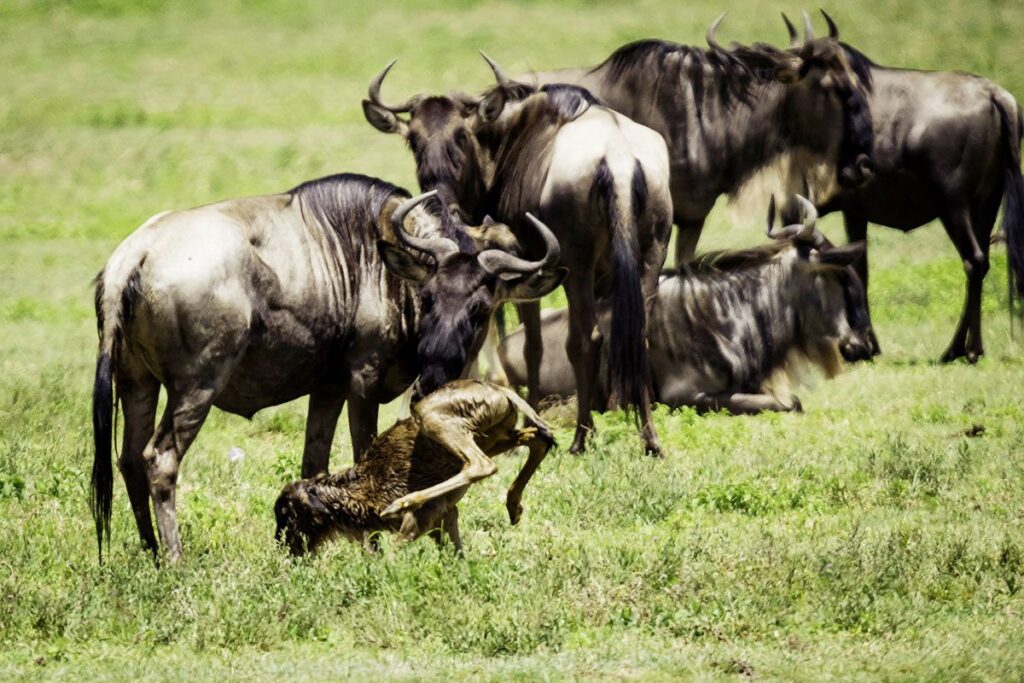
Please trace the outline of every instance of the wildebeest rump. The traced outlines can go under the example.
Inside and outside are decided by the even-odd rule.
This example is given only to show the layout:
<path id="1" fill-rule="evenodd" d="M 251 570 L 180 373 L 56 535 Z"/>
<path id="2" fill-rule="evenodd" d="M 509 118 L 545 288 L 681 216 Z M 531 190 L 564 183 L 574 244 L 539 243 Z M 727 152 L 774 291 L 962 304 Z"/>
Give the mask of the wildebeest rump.
<path id="1" fill-rule="evenodd" d="M 738 413 L 791 410 L 801 405 L 789 392 L 803 365 L 817 366 L 830 378 L 840 370 L 839 355 L 851 362 L 871 357 L 865 293 L 850 264 L 863 254 L 863 243 L 834 249 L 814 227 L 814 208 L 808 202 L 803 222 L 773 232 L 774 202 L 769 217 L 769 235 L 781 241 L 752 249 L 709 254 L 675 271 L 663 273 L 648 330 L 649 352 L 655 399 L 672 407 L 693 406 L 702 409 L 725 409 Z M 566 398 L 573 393 L 566 356 L 556 351 L 545 355 L 540 392 L 548 397 Z M 498 351 L 511 384 L 522 385 L 526 377 L 520 356 L 524 333 L 520 328 L 502 341 Z M 546 311 L 543 319 L 545 344 L 557 350 L 566 333 L 567 322 L 564 310 Z"/>
<path id="2" fill-rule="evenodd" d="M 514 390 L 480 381 L 464 380 L 447 384 L 413 406 L 411 417 L 398 422 L 375 440 L 362 461 L 341 473 L 320 475 L 286 485 L 275 505 L 278 540 L 285 542 L 294 555 L 312 551 L 332 536 L 342 535 L 375 548 L 372 533 L 382 530 L 398 531 L 401 540 L 413 540 L 428 531 L 436 531 L 435 540 L 441 541 L 440 530 L 447 534 L 457 551 L 461 551 L 457 504 L 472 483 L 493 474 L 497 469 L 488 458 L 521 445 L 529 448 L 529 457 L 506 495 L 506 506 L 512 524 L 517 524 L 522 513 L 522 491 L 554 443 L 550 428 Z"/>
<path id="3" fill-rule="evenodd" d="M 874 133 L 871 154 L 875 176 L 861 186 L 841 188 L 832 197 L 823 197 L 819 209 L 823 215 L 836 210 L 843 213 L 848 239 L 865 240 L 869 221 L 907 232 L 939 218 L 962 260 L 967 279 L 965 304 L 956 330 L 941 360 L 948 362 L 963 357 L 974 363 L 983 353 L 981 318 L 982 285 L 989 268 L 990 236 L 1001 202 L 1004 206 L 1003 224 L 1008 252 L 1011 301 L 1024 295 L 1024 178 L 1021 173 L 1020 146 L 1024 122 L 1019 105 L 1009 92 L 984 78 L 960 72 L 939 72 L 881 67 L 844 42 L 843 50 L 864 83 L 870 85 L 868 100 Z M 868 281 L 867 256 L 856 266 L 866 288 Z"/>
<path id="4" fill-rule="evenodd" d="M 866 104 L 867 86 L 833 36 L 815 38 L 808 20 L 806 40 L 793 50 L 780 50 L 764 44 L 720 46 L 714 37 L 721 16 L 707 33 L 708 50 L 659 40 L 642 40 L 621 47 L 598 66 L 529 73 L 519 78 L 531 83 L 573 83 L 583 86 L 615 110 L 659 132 L 667 142 L 671 165 L 671 189 L 677 234 L 676 265 L 692 259 L 706 218 L 720 194 L 735 192 L 749 177 L 785 153 L 790 155 L 794 173 L 816 161 L 832 166 L 841 184 L 857 185 L 869 177 L 872 128 L 870 111 Z"/>
<path id="5" fill-rule="evenodd" d="M 598 360 L 592 335 L 596 318 L 595 295 L 608 295 L 612 303 L 609 359 L 612 394 L 622 406 L 639 408 L 646 446 L 651 453 L 661 449 L 651 418 L 644 331 L 668 243 L 671 217 L 667 150 L 660 135 L 599 104 L 587 91 L 573 86 L 550 86 L 540 89 L 509 80 L 495 63 L 488 59 L 498 83 L 478 99 L 465 95 L 417 96 L 396 107 L 383 104 L 379 88 L 393 62 L 372 81 L 363 109 L 369 122 L 381 131 L 401 134 L 408 142 L 416 160 L 418 180 L 424 189 L 436 189 L 452 213 L 477 224 L 489 213 L 508 224 L 524 244 L 528 239 L 518 217 L 525 211 L 533 211 L 552 225 L 562 246 L 562 264 L 570 269 L 565 284 L 571 323 L 567 343 L 579 395 L 590 397 Z M 542 352 L 538 304 L 519 307 L 528 332 L 526 351 L 531 401 L 535 401 Z M 572 451 L 581 451 L 593 426 L 587 401 L 581 404 Z"/>
<path id="6" fill-rule="evenodd" d="M 460 375 L 495 306 L 503 300 L 539 297 L 559 284 L 562 272 L 544 269 L 558 260 L 558 242 L 540 225 L 547 248 L 544 259 L 530 263 L 496 247 L 466 253 L 445 237 L 436 209 L 387 182 L 358 175 L 338 175 L 303 184 L 286 193 L 228 201 L 154 216 L 119 245 L 97 279 L 96 306 L 100 341 L 93 400 L 95 451 L 92 486 L 94 514 L 101 551 L 104 533 L 109 534 L 112 490 L 111 444 L 114 380 L 124 416 L 124 437 L 119 463 L 143 543 L 155 552 L 157 545 L 148 504 L 152 497 L 161 541 L 172 560 L 181 554 L 175 514 L 175 489 L 180 462 L 213 405 L 247 418 L 262 408 L 310 395 L 302 471 L 307 476 L 326 470 L 337 418 L 347 398 L 356 458 L 376 433 L 377 405 L 401 394 L 419 374 L 427 392 Z M 160 385 L 167 388 L 167 407 L 154 433 L 154 421 Z"/>

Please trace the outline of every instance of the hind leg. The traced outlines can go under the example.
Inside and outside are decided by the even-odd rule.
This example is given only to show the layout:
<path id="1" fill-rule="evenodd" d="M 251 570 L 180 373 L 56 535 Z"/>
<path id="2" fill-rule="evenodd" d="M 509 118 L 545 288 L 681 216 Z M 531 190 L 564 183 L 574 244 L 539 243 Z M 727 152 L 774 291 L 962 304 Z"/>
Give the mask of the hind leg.
<path id="1" fill-rule="evenodd" d="M 348 415 L 354 462 L 359 463 L 377 436 L 377 429 L 379 405 L 376 400 L 358 397 L 353 394 L 349 398 L 349 415 Z"/>
<path id="2" fill-rule="evenodd" d="M 959 323 L 949 346 L 941 358 L 942 362 L 950 362 L 964 356 L 971 363 L 975 363 L 982 352 L 980 326 L 982 285 L 989 266 L 987 250 L 989 245 L 986 239 L 984 251 L 978 242 L 971 221 L 969 212 L 965 209 L 957 209 L 943 216 L 942 221 L 949 237 L 956 247 L 962 260 L 967 281 L 967 292 L 964 306 Z M 973 338 L 968 349 L 968 334 Z"/>
<path id="3" fill-rule="evenodd" d="M 142 369 L 136 372 L 128 371 L 119 373 L 117 382 L 118 394 L 124 421 L 124 429 L 121 453 L 117 463 L 126 485 L 128 495 L 143 545 L 154 554 L 158 550 L 150 509 L 149 485 L 143 453 L 154 432 L 154 424 L 160 386 L 157 380 L 146 370 Z"/>
<path id="4" fill-rule="evenodd" d="M 311 392 L 308 406 L 303 457 L 301 472 L 303 478 L 308 478 L 328 471 L 330 452 L 338 420 L 346 399 L 346 393 L 339 391 L 324 391 Z M 354 461 L 359 462 L 359 451 L 354 451 Z"/>
<path id="5" fill-rule="evenodd" d="M 585 450 L 587 439 L 594 429 L 592 414 L 593 396 L 595 390 L 597 362 L 594 334 L 596 321 L 596 305 L 594 293 L 594 273 L 592 265 L 585 272 L 571 273 L 564 284 L 569 310 L 569 330 L 566 343 L 566 351 L 572 365 L 577 389 L 577 411 L 576 430 L 569 452 L 577 455 Z"/>
<path id="6" fill-rule="evenodd" d="M 524 327 L 524 333 L 525 337 L 523 350 L 525 363 L 527 370 L 527 396 L 530 406 L 536 408 L 541 398 L 540 393 L 540 370 L 543 357 L 543 346 L 542 331 L 539 302 L 517 303 L 517 312 Z"/>
<path id="7" fill-rule="evenodd" d="M 186 390 L 169 389 L 167 405 L 156 432 L 144 452 L 150 494 L 152 498 L 160 538 L 169 560 L 174 563 L 180 558 L 181 545 L 176 518 L 176 486 L 180 463 L 207 416 L 215 396 L 215 391 L 209 387 L 194 387 Z"/>
<path id="8" fill-rule="evenodd" d="M 664 227 L 656 227 L 651 230 L 653 234 L 650 240 L 641 240 L 642 256 L 642 273 L 641 284 L 644 300 L 645 316 L 644 320 L 645 324 L 644 335 L 646 341 L 648 337 L 647 330 L 650 325 L 658 294 L 660 276 L 667 253 L 667 239 L 671 226 L 666 222 Z M 641 408 L 642 434 L 647 454 L 661 455 L 661 444 L 653 420 L 653 392 L 649 370 L 645 368 L 645 390 Z"/>
<path id="9" fill-rule="evenodd" d="M 548 453 L 552 444 L 550 437 L 541 436 L 535 428 L 520 431 L 525 438 L 521 439 L 521 443 L 529 446 L 529 454 L 526 462 L 508 491 L 506 498 L 506 506 L 512 526 L 517 524 L 523 511 L 521 500 L 524 489 Z"/>

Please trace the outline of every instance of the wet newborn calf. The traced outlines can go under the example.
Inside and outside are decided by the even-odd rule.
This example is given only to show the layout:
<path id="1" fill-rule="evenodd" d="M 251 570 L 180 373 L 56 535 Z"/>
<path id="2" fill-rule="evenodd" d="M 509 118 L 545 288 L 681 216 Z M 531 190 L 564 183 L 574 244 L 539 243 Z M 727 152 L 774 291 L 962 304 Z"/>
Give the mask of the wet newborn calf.
<path id="1" fill-rule="evenodd" d="M 429 531 L 440 544 L 443 530 L 457 550 L 461 551 L 456 505 L 471 484 L 498 471 L 489 457 L 522 445 L 529 446 L 529 457 L 507 494 L 506 503 L 511 523 L 516 525 L 522 512 L 521 497 L 526 485 L 554 442 L 550 429 L 514 390 L 477 380 L 459 380 L 446 385 L 414 405 L 411 417 L 400 421 L 377 438 L 357 465 L 336 474 L 322 474 L 285 485 L 275 505 L 278 541 L 284 541 L 295 556 L 314 549 L 337 534 L 376 549 L 370 534 L 382 530 L 398 531 L 401 541 L 411 541 Z M 521 414 L 523 427 L 517 427 Z"/>

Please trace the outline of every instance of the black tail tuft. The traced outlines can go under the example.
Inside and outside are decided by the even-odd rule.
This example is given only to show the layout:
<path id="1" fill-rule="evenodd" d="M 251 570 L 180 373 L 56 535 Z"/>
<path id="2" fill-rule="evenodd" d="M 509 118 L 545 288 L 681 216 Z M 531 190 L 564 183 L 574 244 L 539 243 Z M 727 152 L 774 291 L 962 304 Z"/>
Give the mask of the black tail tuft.
<path id="1" fill-rule="evenodd" d="M 1003 230 L 1005 235 L 1008 258 L 1008 278 L 1011 313 L 1024 295 L 1024 178 L 1021 171 L 1020 145 L 1021 115 L 1019 108 L 1014 112 L 1008 112 L 998 105 L 1002 117 L 1004 138 L 1007 142 L 1006 165 L 1004 172 L 1004 193 Z M 1011 113 L 1017 114 L 1011 118 Z"/>
<path id="2" fill-rule="evenodd" d="M 101 351 L 97 362 L 93 393 L 93 424 L 95 453 L 92 471 L 90 505 L 95 524 L 100 561 L 102 562 L 102 555 L 104 536 L 109 546 L 113 483 L 112 450 L 112 418 L 114 407 L 113 384 L 113 361 L 110 351 Z"/>
<path id="3" fill-rule="evenodd" d="M 604 159 L 597 168 L 595 188 L 605 206 L 609 226 L 612 231 L 612 315 L 608 361 L 609 390 L 621 407 L 628 411 L 635 407 L 634 416 L 638 421 L 647 395 L 649 369 L 647 362 L 645 332 L 646 322 L 638 250 L 635 233 L 637 215 L 646 203 L 646 183 L 641 169 L 633 174 L 630 201 L 633 209 L 624 211 L 618 199 L 613 176 Z"/>
<path id="4" fill-rule="evenodd" d="M 613 242 L 613 274 L 612 315 L 610 339 L 609 374 L 611 391 L 617 398 L 620 405 L 627 410 L 632 408 L 641 409 L 645 400 L 649 373 L 645 341 L 645 314 L 638 257 L 624 235 L 617 234 Z M 639 420 L 639 411 L 633 414 Z"/>

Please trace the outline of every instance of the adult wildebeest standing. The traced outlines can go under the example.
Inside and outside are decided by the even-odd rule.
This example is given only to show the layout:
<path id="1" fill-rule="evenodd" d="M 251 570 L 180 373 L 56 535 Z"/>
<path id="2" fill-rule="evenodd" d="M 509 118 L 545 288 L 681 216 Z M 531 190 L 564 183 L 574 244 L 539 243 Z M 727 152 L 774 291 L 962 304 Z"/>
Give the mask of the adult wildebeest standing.
<path id="1" fill-rule="evenodd" d="M 497 473 L 497 467 L 489 457 L 526 445 L 530 454 L 507 494 L 506 506 L 511 524 L 519 523 L 523 490 L 555 442 L 549 427 L 513 389 L 475 380 L 459 380 L 438 389 L 413 407 L 411 416 L 397 423 L 376 439 L 362 461 L 347 470 L 332 475 L 323 474 L 286 485 L 275 504 L 276 536 L 296 555 L 311 552 L 331 537 L 341 535 L 364 544 L 370 551 L 377 548 L 372 533 L 382 530 L 397 531 L 402 541 L 410 541 L 427 532 L 434 532 L 435 541 L 442 542 L 442 530 L 461 554 L 457 504 L 471 484 Z"/>
<path id="2" fill-rule="evenodd" d="M 302 472 L 306 477 L 326 470 L 335 426 L 344 402 L 348 399 L 354 451 L 358 456 L 376 433 L 377 405 L 402 393 L 419 374 L 420 390 L 425 393 L 460 375 L 496 304 L 508 298 L 537 298 L 558 285 L 564 273 L 554 268 L 559 256 L 555 236 L 538 223 L 548 250 L 541 261 L 529 262 L 496 248 L 466 254 L 442 233 L 441 221 L 424 200 L 381 180 L 354 175 L 339 175 L 305 183 L 286 193 L 228 201 L 154 216 L 119 245 L 98 277 L 96 304 L 100 342 L 93 399 L 95 446 L 92 487 L 94 512 L 101 553 L 104 531 L 109 536 L 113 474 L 111 464 L 113 381 L 124 413 L 124 438 L 119 462 L 142 541 L 154 552 L 157 547 L 148 504 L 152 498 L 161 540 L 170 559 L 178 559 L 181 548 L 175 513 L 175 490 L 179 464 L 213 405 L 247 418 L 263 408 L 310 394 Z M 167 406 L 154 434 L 154 421 L 160 385 L 167 389 Z"/>
<path id="3" fill-rule="evenodd" d="M 534 211 L 555 228 L 562 248 L 562 263 L 570 269 L 564 285 L 571 319 L 567 345 L 581 401 L 571 452 L 581 452 L 593 425 L 589 409 L 598 358 L 595 352 L 596 295 L 608 294 L 613 302 L 609 360 L 612 397 L 618 404 L 639 409 L 646 449 L 653 454 L 661 451 L 651 414 L 645 343 L 646 316 L 653 300 L 670 233 L 671 201 L 668 183 L 668 156 L 664 140 L 655 132 L 599 104 L 589 92 L 573 86 L 548 86 L 540 90 L 508 79 L 494 62 L 486 58 L 498 82 L 480 99 L 464 96 L 416 96 L 398 107 L 382 104 L 379 89 L 393 61 L 372 82 L 363 108 L 369 122 L 383 132 L 400 134 L 407 140 L 416 159 L 418 180 L 424 189 L 437 189 L 445 205 L 475 223 L 492 213 L 526 241 L 518 215 L 525 210 Z M 542 351 L 539 304 L 520 306 L 520 314 L 528 331 L 526 349 L 531 403 L 535 404 Z"/>
<path id="4" fill-rule="evenodd" d="M 616 111 L 661 133 L 669 147 L 674 221 L 678 227 L 675 258 L 677 265 L 692 259 L 707 215 L 721 194 L 735 192 L 747 179 L 783 154 L 790 154 L 794 172 L 819 161 L 834 166 L 840 184 L 857 185 L 869 176 L 872 129 L 864 85 L 835 38 L 815 38 L 808 24 L 807 38 L 799 50 L 783 51 L 764 45 L 720 47 L 714 35 L 724 14 L 713 23 L 707 34 L 708 50 L 659 40 L 643 40 L 623 46 L 596 67 L 572 68 L 528 74 L 521 79 L 539 83 L 574 83 L 583 86 Z"/>
<path id="5" fill-rule="evenodd" d="M 1003 222 L 1008 254 L 1011 297 L 1024 295 L 1024 178 L 1021 173 L 1020 147 L 1024 120 L 1018 103 L 1006 90 L 979 76 L 956 72 L 936 72 L 882 67 L 844 42 L 842 52 L 867 88 L 874 134 L 871 155 L 875 176 L 859 187 L 842 187 L 818 206 L 822 214 L 841 210 L 850 241 L 866 239 L 868 221 L 907 232 L 938 218 L 961 257 L 967 278 L 965 303 L 956 331 L 941 360 L 947 362 L 963 357 L 973 364 L 983 353 L 981 318 L 982 283 L 989 268 L 990 237 L 1000 204 L 1005 202 Z M 868 281 L 867 256 L 856 266 L 866 288 Z M 839 38 L 833 22 L 829 21 L 831 37 Z M 792 41 L 797 39 L 787 19 Z"/>
<path id="6" fill-rule="evenodd" d="M 686 406 L 739 413 L 792 410 L 801 406 L 791 392 L 791 380 L 799 378 L 802 365 L 818 366 L 828 378 L 839 372 L 839 355 L 850 362 L 870 358 L 870 328 L 863 288 L 850 264 L 863 254 L 864 243 L 834 248 L 815 227 L 816 211 L 806 199 L 798 198 L 804 209 L 803 221 L 774 231 L 774 200 L 769 210 L 768 233 L 776 243 L 751 249 L 710 254 L 663 275 L 648 329 L 649 353 L 655 400 L 673 407 Z M 564 398 L 574 393 L 567 358 L 556 351 L 544 356 L 541 395 Z M 526 383 L 521 356 L 524 332 L 520 329 L 505 337 L 498 349 L 508 377 L 513 386 Z M 566 335 L 567 317 L 564 310 L 544 312 L 544 345 L 557 348 Z"/>

